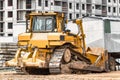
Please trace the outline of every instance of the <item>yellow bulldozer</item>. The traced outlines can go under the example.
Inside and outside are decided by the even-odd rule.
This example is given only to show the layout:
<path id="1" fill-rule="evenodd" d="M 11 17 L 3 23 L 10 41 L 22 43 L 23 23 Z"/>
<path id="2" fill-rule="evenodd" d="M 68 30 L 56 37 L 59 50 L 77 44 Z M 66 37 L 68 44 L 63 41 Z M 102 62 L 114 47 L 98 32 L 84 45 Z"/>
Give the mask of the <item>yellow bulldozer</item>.
<path id="1" fill-rule="evenodd" d="M 53 74 L 66 73 L 78 73 L 87 71 L 90 72 L 99 72 L 108 71 L 110 70 L 110 66 L 108 62 L 108 51 L 102 48 L 89 48 L 91 47 L 86 48 L 85 39 L 85 35 L 83 29 L 82 23 L 82 19 L 71 20 L 71 21 L 66 20 L 65 16 L 63 13 L 47 12 L 42 12 L 40 13 L 30 13 L 26 18 L 26 22 L 27 28 L 26 32 L 18 35 L 18 45 L 19 49 L 16 52 L 15 56 L 12 60 L 5 62 L 5 65 L 8 66 L 20 67 L 25 73 L 31 74 L 35 72 L 41 72 Z M 76 34 L 70 32 L 76 28 L 78 29 L 78 30 Z M 70 31 L 69 28 L 66 27 L 72 27 Z M 113 69 L 116 67 L 112 66 L 111 68 Z M 29 24 L 28 26 L 28 22 L 29 20 Z M 74 27 L 75 25 L 75 28 L 73 28 Z"/>

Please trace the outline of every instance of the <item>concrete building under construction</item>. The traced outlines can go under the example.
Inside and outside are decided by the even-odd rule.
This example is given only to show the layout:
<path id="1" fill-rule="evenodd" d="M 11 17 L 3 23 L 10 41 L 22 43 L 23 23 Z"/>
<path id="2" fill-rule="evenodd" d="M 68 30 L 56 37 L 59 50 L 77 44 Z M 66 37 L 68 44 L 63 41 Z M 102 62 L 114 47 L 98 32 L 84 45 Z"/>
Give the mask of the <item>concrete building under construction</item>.
<path id="1" fill-rule="evenodd" d="M 18 34 L 25 31 L 25 14 L 27 14 L 33 12 L 49 11 L 62 12 L 66 13 L 68 19 L 74 19 L 83 16 L 88 15 L 92 16 L 115 17 L 119 17 L 120 13 L 120 0 L 0 0 L 0 42 L 14 42 L 14 39 L 16 42 L 16 38 Z"/>

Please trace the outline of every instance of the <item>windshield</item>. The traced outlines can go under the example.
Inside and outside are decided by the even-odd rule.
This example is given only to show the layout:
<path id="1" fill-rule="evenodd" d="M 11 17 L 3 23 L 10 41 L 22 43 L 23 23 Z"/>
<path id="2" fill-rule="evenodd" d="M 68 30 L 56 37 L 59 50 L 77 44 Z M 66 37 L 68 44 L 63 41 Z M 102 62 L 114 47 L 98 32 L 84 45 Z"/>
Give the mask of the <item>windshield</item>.
<path id="1" fill-rule="evenodd" d="M 50 16 L 45 16 L 47 17 L 43 16 L 45 17 L 41 16 L 35 16 L 33 19 L 33 30 L 34 32 L 45 31 L 52 31 L 53 29 L 53 25 L 54 19 L 53 21 L 54 18 Z"/>

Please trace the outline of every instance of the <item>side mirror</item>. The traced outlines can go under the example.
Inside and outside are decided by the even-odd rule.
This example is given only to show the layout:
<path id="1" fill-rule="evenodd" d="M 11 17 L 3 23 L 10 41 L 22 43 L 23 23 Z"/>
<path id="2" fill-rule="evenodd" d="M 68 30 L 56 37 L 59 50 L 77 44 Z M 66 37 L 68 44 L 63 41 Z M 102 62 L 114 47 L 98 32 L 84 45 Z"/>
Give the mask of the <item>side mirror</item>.
<path id="1" fill-rule="evenodd" d="M 70 33 L 71 30 L 67 29 L 66 31 L 65 29 L 65 32 Z"/>
<path id="2" fill-rule="evenodd" d="M 27 29 L 26 28 L 26 32 L 29 32 L 31 30 Z"/>
<path id="3" fill-rule="evenodd" d="M 28 21 L 30 19 L 29 14 L 25 14 L 25 17 Z"/>

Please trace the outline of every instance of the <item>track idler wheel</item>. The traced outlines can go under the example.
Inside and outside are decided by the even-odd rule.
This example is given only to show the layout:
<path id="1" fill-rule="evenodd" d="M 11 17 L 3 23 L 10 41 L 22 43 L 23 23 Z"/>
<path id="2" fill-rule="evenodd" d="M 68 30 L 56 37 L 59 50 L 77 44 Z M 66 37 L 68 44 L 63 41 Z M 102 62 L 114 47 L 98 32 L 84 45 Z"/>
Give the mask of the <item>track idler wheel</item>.
<path id="1" fill-rule="evenodd" d="M 66 63 L 70 62 L 71 58 L 71 52 L 69 48 L 65 49 L 65 51 L 63 57 L 64 62 Z"/>
<path id="2" fill-rule="evenodd" d="M 64 52 L 61 64 L 61 73 L 64 74 L 68 73 L 66 74 L 71 73 L 71 71 L 69 67 L 69 63 L 71 60 L 71 52 L 69 48 L 66 48 Z"/>

